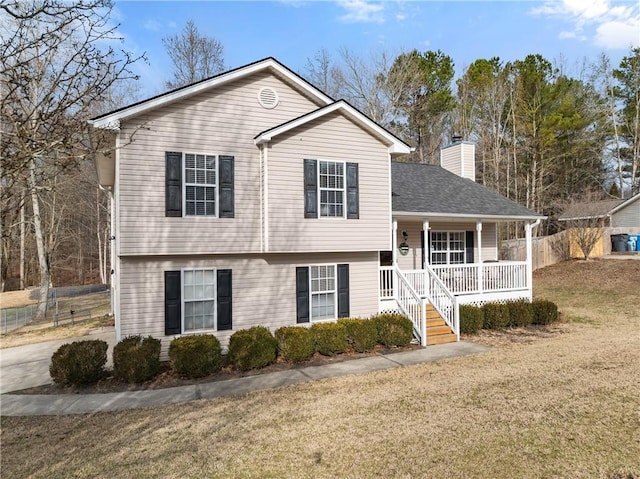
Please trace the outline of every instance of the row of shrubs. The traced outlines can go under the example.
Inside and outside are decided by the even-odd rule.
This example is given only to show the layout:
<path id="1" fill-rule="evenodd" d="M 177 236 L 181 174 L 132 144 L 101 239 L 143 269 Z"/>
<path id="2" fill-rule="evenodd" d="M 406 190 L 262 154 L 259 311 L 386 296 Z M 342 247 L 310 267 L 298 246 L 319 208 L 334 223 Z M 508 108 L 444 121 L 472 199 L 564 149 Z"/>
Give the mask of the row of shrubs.
<path id="1" fill-rule="evenodd" d="M 348 351 L 370 352 L 379 344 L 389 347 L 409 345 L 413 338 L 413 325 L 406 316 L 392 313 L 380 313 L 368 319 L 349 318 L 340 319 L 336 322 L 317 323 L 309 327 L 288 326 L 277 329 L 274 336 L 266 327 L 258 326 L 235 332 L 230 339 L 226 361 L 237 369 L 244 371 L 264 367 L 274 362 L 279 355 L 284 361 L 296 363 L 308 360 L 316 352 L 329 356 L 344 353 Z M 88 340 L 63 345 L 53 354 L 50 373 L 55 383 L 65 385 L 78 385 L 95 383 L 106 376 L 107 342 L 99 340 Z M 191 335 L 177 338 L 171 341 L 168 352 L 171 368 L 183 376 L 194 378 L 210 375 L 220 370 L 224 363 L 220 341 L 213 335 Z M 131 383 L 140 383 L 155 377 L 160 371 L 161 341 L 152 337 L 130 336 L 117 343 L 113 351 L 113 376 L 120 381 Z"/>
<path id="2" fill-rule="evenodd" d="M 460 333 L 474 334 L 481 329 L 502 329 L 508 327 L 525 327 L 531 325 L 546 325 L 558 320 L 558 309 L 556 304 L 550 301 L 537 299 L 532 302 L 525 300 L 519 300 L 502 303 L 495 302 L 487 303 L 482 306 L 460 305 Z"/>

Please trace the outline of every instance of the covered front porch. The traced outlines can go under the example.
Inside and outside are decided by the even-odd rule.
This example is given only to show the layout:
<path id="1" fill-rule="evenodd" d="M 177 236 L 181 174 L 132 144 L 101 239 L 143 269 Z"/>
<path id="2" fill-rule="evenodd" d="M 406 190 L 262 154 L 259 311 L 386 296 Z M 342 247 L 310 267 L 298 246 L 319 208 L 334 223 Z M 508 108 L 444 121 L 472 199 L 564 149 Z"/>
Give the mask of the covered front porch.
<path id="1" fill-rule="evenodd" d="M 539 220 L 525 222 L 524 227 L 527 249 L 526 261 L 498 261 L 497 221 L 522 220 L 518 218 L 427 217 L 423 215 L 393 217 L 393 249 L 385 264 L 381 263 L 379 275 L 380 311 L 398 311 L 408 316 L 413 322 L 415 335 L 423 345 L 459 340 L 460 331 L 459 318 L 459 305 L 464 304 L 480 305 L 487 302 L 523 299 L 532 300 L 532 232 Z M 442 325 L 449 327 L 449 335 L 445 336 Z"/>

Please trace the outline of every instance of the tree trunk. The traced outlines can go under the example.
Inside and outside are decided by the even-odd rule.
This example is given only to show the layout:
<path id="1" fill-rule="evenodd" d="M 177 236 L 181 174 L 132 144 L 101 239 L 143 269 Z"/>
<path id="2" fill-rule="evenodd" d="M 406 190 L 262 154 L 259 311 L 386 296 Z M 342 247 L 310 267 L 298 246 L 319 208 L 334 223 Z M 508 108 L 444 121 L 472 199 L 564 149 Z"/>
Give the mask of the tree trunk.
<path id="1" fill-rule="evenodd" d="M 19 284 L 20 290 L 24 290 L 26 286 L 25 277 L 25 250 L 26 236 L 25 213 L 25 202 L 24 198 L 21 202 L 20 211 L 20 238 L 19 267 Z"/>
<path id="2" fill-rule="evenodd" d="M 33 220 L 37 250 L 40 275 L 40 289 L 39 302 L 36 314 L 36 320 L 44 320 L 46 315 L 50 281 L 50 274 L 49 267 L 43 234 L 43 230 L 37 186 L 36 173 L 36 164 L 33 157 L 29 162 L 29 175 L 28 180 L 32 203 L 33 215 Z"/>

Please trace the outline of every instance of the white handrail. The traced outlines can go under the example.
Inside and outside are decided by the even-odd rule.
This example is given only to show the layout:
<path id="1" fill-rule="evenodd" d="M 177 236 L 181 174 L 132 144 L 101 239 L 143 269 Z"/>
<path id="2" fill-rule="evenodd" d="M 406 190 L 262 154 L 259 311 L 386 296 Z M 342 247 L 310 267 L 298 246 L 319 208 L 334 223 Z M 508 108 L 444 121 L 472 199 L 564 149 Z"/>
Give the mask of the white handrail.
<path id="1" fill-rule="evenodd" d="M 453 293 L 449 290 L 445 284 L 431 268 L 429 265 L 425 265 L 425 283 L 428 284 L 428 289 L 425 293 L 427 299 L 439 313 L 448 325 L 454 332 L 459 340 L 460 333 L 459 322 L 459 308 L 457 299 Z"/>
<path id="2" fill-rule="evenodd" d="M 427 342 L 426 323 L 426 302 L 415 290 L 397 266 L 393 266 L 394 293 L 394 297 L 401 313 L 406 315 L 412 322 L 415 331 L 420 340 L 422 346 L 426 346 Z"/>

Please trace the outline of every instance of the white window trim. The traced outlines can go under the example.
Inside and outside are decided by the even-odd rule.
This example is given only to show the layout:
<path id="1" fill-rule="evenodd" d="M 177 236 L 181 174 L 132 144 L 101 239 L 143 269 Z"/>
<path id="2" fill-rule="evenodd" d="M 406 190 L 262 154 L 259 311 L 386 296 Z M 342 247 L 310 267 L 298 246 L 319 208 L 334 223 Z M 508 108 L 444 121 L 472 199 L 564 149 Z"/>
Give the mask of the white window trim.
<path id="1" fill-rule="evenodd" d="M 217 268 L 183 268 L 181 271 L 181 334 L 186 335 L 195 334 L 199 334 L 217 331 Z M 184 281 L 185 272 L 194 272 L 196 271 L 213 271 L 213 287 L 214 295 L 213 299 L 214 305 L 214 316 L 213 329 L 185 330 L 185 296 L 184 292 L 185 288 L 185 279 Z M 196 300 L 199 301 L 208 301 L 211 299 L 205 299 L 203 300 Z"/>
<path id="2" fill-rule="evenodd" d="M 182 161 L 181 165 L 182 171 L 182 175 L 184 179 L 182 182 L 182 205 L 183 217 L 196 218 L 219 218 L 219 155 L 208 153 L 187 151 L 182 153 Z M 215 210 L 214 215 L 193 215 L 187 214 L 187 203 L 186 194 L 187 186 L 202 186 L 209 187 L 213 186 L 215 189 Z M 213 157 L 215 158 L 215 170 L 216 180 L 215 184 L 203 183 L 187 183 L 186 178 L 186 155 L 201 155 Z"/>
<path id="3" fill-rule="evenodd" d="M 347 215 L 347 188 L 346 183 L 347 179 L 346 166 L 346 161 L 322 159 L 318 159 L 316 167 L 317 171 L 317 204 L 318 218 L 325 220 L 346 219 Z M 342 164 L 343 188 L 324 188 L 320 186 L 320 162 Z M 321 199 L 321 192 L 324 191 L 342 191 L 342 216 L 322 216 Z"/>
<path id="4" fill-rule="evenodd" d="M 446 233 L 446 250 L 434 250 L 429 244 L 429 264 L 437 266 L 450 265 L 466 264 L 467 259 L 466 254 L 467 247 L 466 242 L 466 231 L 454 230 L 432 230 L 430 234 L 439 233 Z M 462 233 L 463 249 L 461 250 L 450 250 L 450 237 L 451 233 Z M 433 263 L 433 254 L 444 253 L 446 254 L 446 263 Z M 456 253 L 462 253 L 463 257 L 463 263 L 451 263 L 451 252 Z"/>
<path id="5" fill-rule="evenodd" d="M 338 286 L 337 267 L 337 263 L 327 263 L 323 264 L 314 264 L 308 266 L 309 270 L 309 323 L 319 323 L 336 321 L 338 316 Z M 321 319 L 313 319 L 313 294 L 324 294 L 333 292 L 334 296 L 334 314 L 333 318 Z M 334 290 L 327 290 L 314 292 L 312 285 L 312 267 L 325 267 L 327 266 L 333 267 L 334 286 Z"/>

